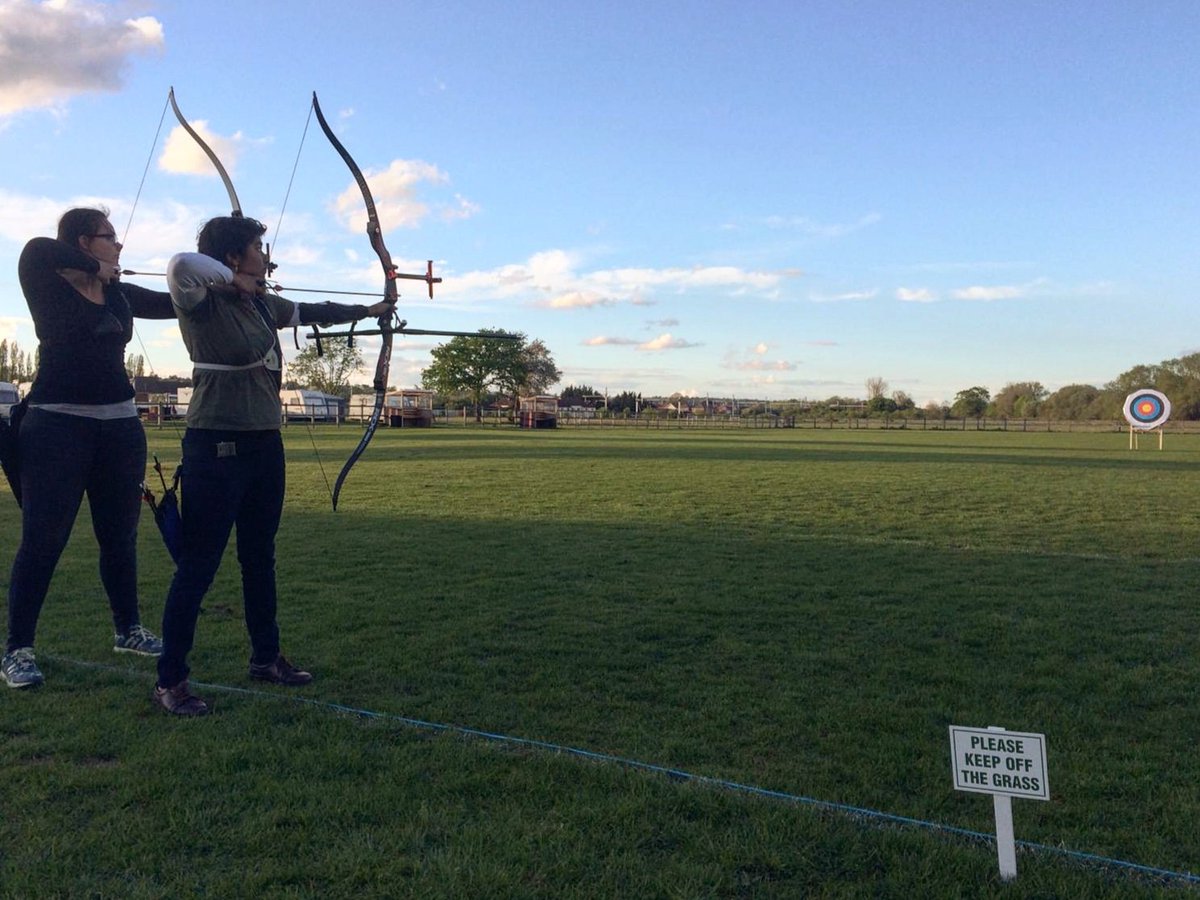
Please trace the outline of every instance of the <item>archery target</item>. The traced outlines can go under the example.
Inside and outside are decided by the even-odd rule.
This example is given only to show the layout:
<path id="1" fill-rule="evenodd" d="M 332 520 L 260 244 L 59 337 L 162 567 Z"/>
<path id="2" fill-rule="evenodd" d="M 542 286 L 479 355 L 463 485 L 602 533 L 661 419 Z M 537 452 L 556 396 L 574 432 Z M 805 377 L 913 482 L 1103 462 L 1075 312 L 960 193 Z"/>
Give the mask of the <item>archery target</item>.
<path id="1" fill-rule="evenodd" d="M 1124 402 L 1124 415 L 1127 421 L 1135 429 L 1151 429 L 1159 427 L 1168 420 L 1171 412 L 1171 403 L 1165 395 L 1158 391 L 1150 389 L 1142 389 L 1129 394 Z"/>

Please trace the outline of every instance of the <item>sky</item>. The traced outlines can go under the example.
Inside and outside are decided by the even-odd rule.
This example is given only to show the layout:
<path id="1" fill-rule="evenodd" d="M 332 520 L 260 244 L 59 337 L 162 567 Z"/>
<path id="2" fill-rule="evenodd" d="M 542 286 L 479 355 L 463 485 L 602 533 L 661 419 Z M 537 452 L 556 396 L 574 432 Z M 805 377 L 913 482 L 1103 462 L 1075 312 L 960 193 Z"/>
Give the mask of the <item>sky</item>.
<path id="1" fill-rule="evenodd" d="M 423 272 L 428 258 L 443 281 L 430 302 L 419 282 L 400 282 L 400 313 L 412 328 L 517 331 L 545 343 L 569 383 L 607 392 L 790 400 L 865 396 L 872 377 L 926 405 L 974 386 L 1104 384 L 1130 368 L 1200 350 L 1195 304 L 1200 274 L 1200 4 L 1192 0 L 839 0 L 656 0 L 461 2 L 146 0 L 0 0 L 0 336 L 31 352 L 37 342 L 15 271 L 25 241 L 54 233 L 58 216 L 71 206 L 104 204 L 125 244 L 123 266 L 158 273 L 173 253 L 192 250 L 203 221 L 230 211 L 221 181 L 166 108 L 168 89 L 228 168 L 245 212 L 265 223 L 284 297 L 322 299 L 285 289 L 382 290 L 382 271 L 365 235 L 366 211 L 351 175 L 309 114 L 312 93 L 370 182 L 390 253 L 403 272 Z M 140 321 L 131 347 L 157 375 L 191 375 L 178 330 L 172 323 Z M 399 388 L 418 385 L 436 338 L 396 339 L 390 381 Z M 163 278 L 128 275 L 127 281 L 165 290 Z M 369 371 L 379 344 L 361 341 Z"/>

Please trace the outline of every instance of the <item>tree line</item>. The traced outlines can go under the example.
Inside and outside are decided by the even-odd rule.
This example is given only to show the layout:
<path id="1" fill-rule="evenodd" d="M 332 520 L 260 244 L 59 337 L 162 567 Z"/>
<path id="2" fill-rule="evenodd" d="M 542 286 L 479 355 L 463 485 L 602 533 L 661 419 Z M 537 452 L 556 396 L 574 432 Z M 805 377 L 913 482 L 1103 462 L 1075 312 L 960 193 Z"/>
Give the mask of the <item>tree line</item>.
<path id="1" fill-rule="evenodd" d="M 1148 388 L 1160 391 L 1172 402 L 1172 418 L 1183 420 L 1200 420 L 1200 352 L 1150 365 L 1136 365 L 1101 387 L 1088 384 L 1067 385 L 1051 393 L 1036 381 L 1006 384 L 994 397 L 983 387 L 976 386 L 959 391 L 948 410 L 938 408 L 933 411 L 956 417 L 1032 418 L 1064 420 L 1109 420 L 1122 418 L 1125 400 L 1130 393 Z"/>
<path id="2" fill-rule="evenodd" d="M 1149 388 L 1159 390 L 1171 400 L 1173 419 L 1200 420 L 1200 352 L 1154 364 L 1134 366 L 1103 386 L 1071 384 L 1050 393 L 1038 380 L 1007 383 L 993 396 L 987 387 L 977 385 L 959 390 L 950 404 L 930 403 L 919 409 L 909 394 L 900 390 L 890 392 L 884 377 L 868 377 L 865 397 L 833 396 L 820 401 L 797 399 L 766 402 L 741 402 L 740 414 L 919 416 L 934 418 L 1037 418 L 1063 420 L 1112 420 L 1122 418 L 1125 398 L 1133 391 Z M 520 396 L 546 395 L 562 376 L 546 343 L 518 333 L 516 340 L 476 337 L 455 337 L 432 350 L 432 363 L 421 372 L 421 386 L 439 395 L 443 401 L 472 404 L 479 419 L 485 406 L 504 400 L 515 406 Z M 373 393 L 371 384 L 352 384 L 350 378 L 364 363 L 362 352 L 343 337 L 323 340 L 320 354 L 311 342 L 288 367 L 287 388 L 306 388 L 341 397 Z M 561 406 L 603 409 L 610 415 L 639 415 L 647 408 L 641 394 L 633 391 L 601 392 L 591 386 L 570 384 L 557 394 Z M 37 370 L 37 353 L 23 352 L 15 341 L 0 340 L 0 381 L 18 383 L 31 382 Z M 707 407 L 707 398 L 673 395 L 675 407 Z M 145 373 L 145 359 L 131 354 L 125 365 L 131 378 Z M 483 329 L 480 334 L 502 335 L 501 329 Z"/>
<path id="3" fill-rule="evenodd" d="M 1050 393 L 1039 381 L 1011 382 L 993 395 L 988 388 L 976 385 L 960 390 L 950 404 L 931 403 L 919 408 L 907 391 L 890 391 L 882 376 L 866 379 L 866 397 L 834 396 L 821 400 L 739 401 L 739 414 L 898 416 L 937 418 L 1038 418 L 1062 420 L 1112 420 L 1122 418 L 1125 398 L 1135 390 L 1155 388 L 1171 399 L 1174 419 L 1200 420 L 1200 352 L 1156 364 L 1135 366 L 1101 387 L 1088 384 L 1071 384 Z M 457 337 L 433 350 L 433 363 L 422 372 L 421 386 L 438 394 L 443 402 L 471 403 L 479 417 L 484 406 L 508 399 L 515 407 L 518 396 L 546 395 L 562 375 L 542 340 L 529 341 L 523 335 L 515 342 Z M 327 341 L 326 354 L 334 346 L 335 358 L 318 366 L 315 348 L 309 346 L 289 368 L 297 384 L 343 396 L 373 391 L 370 385 L 349 385 L 344 376 L 362 366 L 361 354 Z M 643 414 L 648 410 L 641 394 L 630 390 L 607 393 L 585 384 L 563 386 L 557 395 L 561 406 L 604 410 L 607 415 L 627 416 Z M 708 398 L 671 395 L 675 407 L 708 408 Z"/>
<path id="4" fill-rule="evenodd" d="M 37 369 L 38 357 L 37 350 L 32 354 L 22 351 L 16 341 L 0 340 L 0 381 L 10 382 L 16 384 L 32 381 Z"/>

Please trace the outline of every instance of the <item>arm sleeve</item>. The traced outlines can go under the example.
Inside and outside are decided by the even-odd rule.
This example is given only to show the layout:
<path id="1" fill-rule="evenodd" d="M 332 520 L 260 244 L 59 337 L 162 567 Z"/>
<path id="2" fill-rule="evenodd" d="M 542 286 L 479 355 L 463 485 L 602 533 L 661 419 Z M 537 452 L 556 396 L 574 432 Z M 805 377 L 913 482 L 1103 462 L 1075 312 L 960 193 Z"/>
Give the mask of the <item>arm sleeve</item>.
<path id="1" fill-rule="evenodd" d="M 104 312 L 102 307 L 87 302 L 57 271 L 64 269 L 72 269 L 94 274 L 100 270 L 98 261 L 66 243 L 49 238 L 39 237 L 29 241 L 23 249 L 18 264 L 19 281 L 34 320 L 39 340 L 53 339 L 57 335 L 71 333 L 76 329 L 93 327 Z"/>
<path id="2" fill-rule="evenodd" d="M 122 285 L 121 290 L 129 303 L 133 316 L 146 319 L 172 319 L 177 317 L 170 294 L 166 292 L 154 291 L 135 285 Z"/>
<path id="3" fill-rule="evenodd" d="M 298 324 L 326 326 L 357 321 L 369 315 L 368 308 L 364 305 L 342 304 L 327 302 L 325 303 L 301 303 L 297 304 L 299 319 Z"/>
<path id="4" fill-rule="evenodd" d="M 207 297 L 212 286 L 233 284 L 233 272 L 223 264 L 203 254 L 195 253 L 180 253 L 171 258 L 167 267 L 167 277 L 169 294 L 175 306 L 185 312 L 191 312 L 201 305 Z"/>
<path id="5" fill-rule="evenodd" d="M 75 269 L 91 274 L 99 273 L 99 262 L 72 245 L 50 238 L 41 237 L 30 240 L 22 251 L 18 265 L 19 279 L 27 294 L 52 292 L 60 289 L 64 279 L 57 272 L 61 269 Z"/>

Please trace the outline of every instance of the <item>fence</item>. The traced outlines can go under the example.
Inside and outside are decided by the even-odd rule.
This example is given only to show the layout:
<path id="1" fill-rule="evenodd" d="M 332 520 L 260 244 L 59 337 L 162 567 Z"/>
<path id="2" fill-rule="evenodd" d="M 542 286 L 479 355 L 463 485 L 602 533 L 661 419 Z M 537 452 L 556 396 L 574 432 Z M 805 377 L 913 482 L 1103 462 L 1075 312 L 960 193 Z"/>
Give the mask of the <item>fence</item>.
<path id="1" fill-rule="evenodd" d="M 1129 426 L 1125 420 L 1088 420 L 1080 421 L 1024 418 L 876 417 L 754 415 L 750 416 L 710 415 L 663 416 L 645 413 L 632 417 L 586 415 L 572 410 L 559 410 L 558 427 L 579 428 L 673 429 L 756 429 L 789 428 L 817 430 L 881 430 L 992 431 L 1082 433 L 1127 433 Z M 363 425 L 373 410 L 373 401 L 359 402 L 357 397 L 348 406 L 346 415 L 328 414 L 302 404 L 284 404 L 281 411 L 282 425 L 302 424 Z M 434 424 L 467 426 L 480 425 L 492 426 L 517 425 L 517 419 L 509 409 L 483 409 L 478 418 L 473 407 L 436 408 L 432 412 Z M 163 427 L 168 422 L 180 428 L 187 408 L 164 404 L 138 404 L 145 423 Z M 1163 432 L 1177 434 L 1200 434 L 1200 421 L 1178 420 L 1166 422 Z M 379 425 L 388 427 L 390 416 L 383 415 Z"/>
<path id="2" fill-rule="evenodd" d="M 630 418 L 589 416 L 570 411 L 564 414 L 560 411 L 558 422 L 559 426 L 589 428 L 699 429 L 763 429 L 796 427 L 796 416 L 763 415 L 745 416 L 715 415 L 708 416 L 702 415 L 665 416 L 644 414 Z"/>
<path id="3" fill-rule="evenodd" d="M 604 418 L 560 417 L 559 425 L 586 427 L 675 428 L 769 428 L 780 427 L 816 430 L 908 430 L 1048 432 L 1070 433 L 1127 433 L 1129 426 L 1125 420 L 1092 420 L 1080 421 L 1024 418 L 961 418 L 916 416 L 910 417 L 784 416 L 685 416 L 681 418 L 643 415 L 635 418 Z M 1182 421 L 1168 421 L 1163 430 L 1168 433 L 1200 433 L 1200 421 Z"/>

